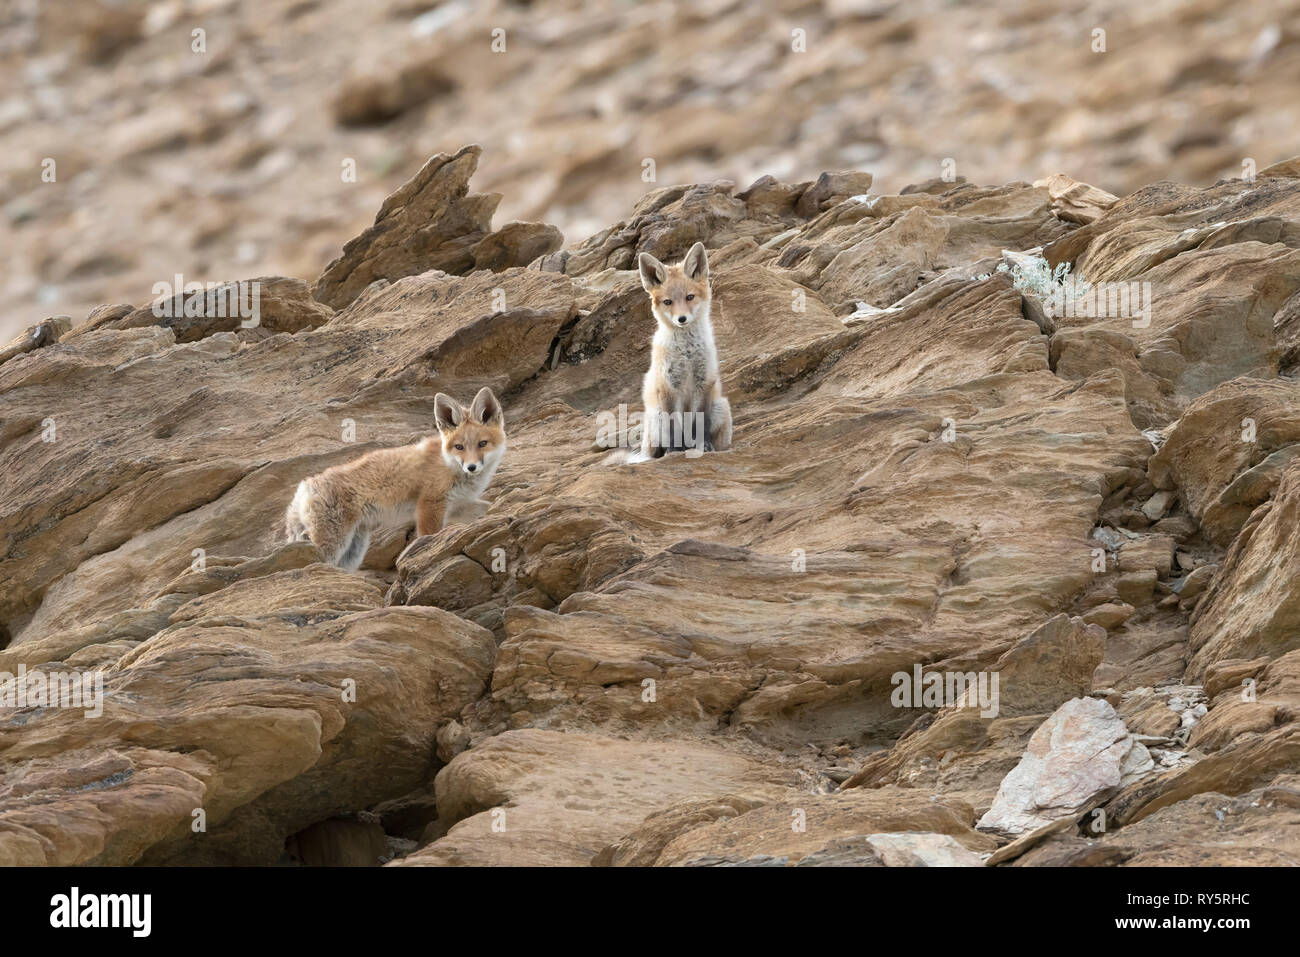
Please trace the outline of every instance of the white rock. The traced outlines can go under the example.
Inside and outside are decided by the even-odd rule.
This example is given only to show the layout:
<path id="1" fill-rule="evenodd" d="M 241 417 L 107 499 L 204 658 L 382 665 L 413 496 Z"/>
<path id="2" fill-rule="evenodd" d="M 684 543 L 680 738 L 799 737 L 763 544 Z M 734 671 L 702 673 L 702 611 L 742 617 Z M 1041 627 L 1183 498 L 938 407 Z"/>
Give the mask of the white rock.
<path id="1" fill-rule="evenodd" d="M 1022 833 L 1082 811 L 1092 800 L 1105 796 L 1156 767 L 1146 747 L 1136 740 L 1107 700 L 1093 698 L 1077 698 L 1065 703 L 1035 731 L 1019 764 L 1004 779 L 990 809 L 976 827 L 1010 833 Z"/>
<path id="2" fill-rule="evenodd" d="M 897 832 L 893 833 L 878 833 L 867 836 L 867 842 L 887 867 L 937 866 L 942 867 L 967 866 L 983 866 L 983 857 L 965 847 L 950 835 L 928 832 Z"/>

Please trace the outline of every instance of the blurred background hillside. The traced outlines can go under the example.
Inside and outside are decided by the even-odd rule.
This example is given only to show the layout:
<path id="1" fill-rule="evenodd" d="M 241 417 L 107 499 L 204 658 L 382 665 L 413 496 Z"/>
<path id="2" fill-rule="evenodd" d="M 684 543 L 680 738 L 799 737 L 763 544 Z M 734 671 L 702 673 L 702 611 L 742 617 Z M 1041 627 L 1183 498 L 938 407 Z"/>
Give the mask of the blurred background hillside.
<path id="1" fill-rule="evenodd" d="M 1162 178 L 1207 185 L 1300 152 L 1300 5 L 1284 0 L 1224 4 L 1210 0 L 960 3 L 937 0 L 696 0 L 679 3 L 465 0 L 5 0 L 0 7 L 0 342 L 47 315 L 67 314 L 78 322 L 97 303 L 150 301 L 152 284 L 173 279 L 216 281 L 277 274 L 314 278 L 345 241 L 369 224 L 383 199 L 434 153 L 477 141 L 486 149 L 473 188 L 503 194 L 496 225 L 515 219 L 552 221 L 572 244 L 624 216 L 646 190 L 673 183 L 732 179 L 741 187 L 766 172 L 791 182 L 843 167 L 872 171 L 878 193 L 940 175 L 947 159 L 957 175 L 981 183 L 1031 180 L 1059 170 L 1120 195 Z M 655 183 L 642 179 L 647 159 L 654 161 Z"/>

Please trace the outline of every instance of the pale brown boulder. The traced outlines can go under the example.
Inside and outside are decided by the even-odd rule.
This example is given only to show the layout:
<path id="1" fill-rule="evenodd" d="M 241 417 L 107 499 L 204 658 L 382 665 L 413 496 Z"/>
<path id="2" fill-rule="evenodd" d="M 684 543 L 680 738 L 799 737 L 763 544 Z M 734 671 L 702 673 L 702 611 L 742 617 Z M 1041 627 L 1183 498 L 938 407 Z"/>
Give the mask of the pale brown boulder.
<path id="1" fill-rule="evenodd" d="M 1058 173 L 1034 182 L 1034 186 L 1046 188 L 1052 200 L 1055 214 L 1063 220 L 1084 225 L 1096 220 L 1118 201 L 1117 197 L 1097 187 L 1075 180 L 1063 173 Z"/>
<path id="2" fill-rule="evenodd" d="M 1092 608 L 1082 616 L 1084 621 L 1090 624 L 1097 624 L 1109 631 L 1121 625 L 1131 617 L 1134 611 L 1133 606 L 1120 602 L 1107 602 Z"/>
<path id="3" fill-rule="evenodd" d="M 563 243 L 563 236 L 556 227 L 543 223 L 511 222 L 487 235 L 473 247 L 472 252 L 475 268 L 491 270 L 495 272 L 517 265 L 526 265 L 541 257 L 558 249 Z"/>
<path id="4" fill-rule="evenodd" d="M 726 180 L 708 184 L 669 186 L 650 192 L 637 203 L 630 218 L 604 229 L 572 248 L 555 252 L 541 259 L 540 268 L 573 276 L 585 275 L 607 269 L 635 269 L 637 254 L 646 252 L 665 262 L 681 259 L 697 240 L 712 249 L 745 237 L 760 242 L 770 240 L 801 219 L 792 206 L 773 202 L 763 190 L 732 195 L 736 184 Z"/>
<path id="5" fill-rule="evenodd" d="M 491 218 L 501 198 L 497 195 L 470 194 L 468 185 L 482 148 L 470 145 L 453 154 L 439 154 L 429 159 L 415 176 L 385 200 L 371 227 L 345 244 L 342 253 L 327 266 L 313 286 L 314 297 L 338 310 L 350 304 L 370 283 L 380 279 L 392 281 L 405 276 L 436 269 L 451 273 L 468 271 L 474 263 L 470 250 L 490 231 Z"/>
<path id="6" fill-rule="evenodd" d="M 1204 689 L 1207 697 L 1213 700 L 1221 693 L 1227 691 L 1240 691 L 1244 682 L 1255 677 L 1272 660 L 1265 657 L 1253 659 L 1222 659 L 1206 667 L 1204 678 Z"/>
<path id="7" fill-rule="evenodd" d="M 1122 851 L 1124 866 L 1143 867 L 1174 866 L 1192 867 L 1295 866 L 1300 863 L 1300 787 L 1295 774 L 1283 774 L 1268 785 L 1234 796 L 1213 792 L 1202 794 L 1158 811 L 1105 837 L 1104 844 Z"/>
<path id="8" fill-rule="evenodd" d="M 1270 731 L 1285 719 L 1278 704 L 1272 701 L 1235 701 L 1229 700 L 1217 703 L 1203 719 L 1194 726 L 1188 740 L 1189 745 L 1204 751 L 1215 751 L 1246 735 Z"/>
<path id="9" fill-rule="evenodd" d="M 885 218 L 869 218 L 864 205 L 858 222 L 829 218 L 787 243 L 778 262 L 834 306 L 861 300 L 878 307 L 888 307 L 947 269 L 998 256 L 1004 248 L 1023 249 L 1042 245 L 1063 234 L 1064 226 L 1050 215 L 1050 203 L 1044 191 L 1031 189 L 977 190 L 972 187 L 944 196 L 934 209 L 917 205 Z"/>
<path id="10" fill-rule="evenodd" d="M 766 804 L 768 799 L 761 794 L 751 795 L 732 794 L 691 802 L 679 803 L 648 815 L 637 828 L 603 849 L 592 860 L 592 866 L 651 866 L 656 862 L 668 843 L 688 831 L 724 818 L 732 818 Z"/>
<path id="11" fill-rule="evenodd" d="M 867 194 L 873 183 L 873 174 L 850 170 L 833 172 L 823 172 L 816 181 L 801 194 L 795 204 L 795 212 L 805 218 L 809 218 L 848 198 Z"/>
<path id="12" fill-rule="evenodd" d="M 440 821 L 451 829 L 443 836 L 400 861 L 404 866 L 519 864 L 542 865 L 586 865 L 599 851 L 657 810 L 676 803 L 747 790 L 770 791 L 789 779 L 789 773 L 708 744 L 624 741 L 597 736 L 528 729 L 498 735 L 453 760 L 437 775 L 436 788 Z"/>

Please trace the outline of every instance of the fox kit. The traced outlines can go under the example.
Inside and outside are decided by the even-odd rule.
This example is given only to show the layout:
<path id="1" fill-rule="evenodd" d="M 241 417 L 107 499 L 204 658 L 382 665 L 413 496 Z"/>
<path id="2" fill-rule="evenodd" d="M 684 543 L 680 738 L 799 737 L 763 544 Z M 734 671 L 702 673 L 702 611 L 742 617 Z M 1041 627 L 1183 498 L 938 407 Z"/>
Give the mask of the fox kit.
<path id="1" fill-rule="evenodd" d="M 652 345 L 652 360 L 643 385 L 644 418 L 641 452 L 643 458 L 658 458 L 668 451 L 678 451 L 689 447 L 710 451 L 724 451 L 731 447 L 732 425 L 730 405 L 722 393 L 710 315 L 711 299 L 706 248 L 702 243 L 694 244 L 680 266 L 666 266 L 645 252 L 637 257 L 642 283 L 650 297 L 657 326 Z"/>
<path id="2" fill-rule="evenodd" d="M 448 514 L 468 505 L 487 506 L 481 498 L 504 454 L 506 443 L 501 406 L 490 388 L 482 388 L 468 409 L 441 392 L 435 398 L 435 417 L 439 433 L 408 446 L 372 451 L 349 463 L 330 468 L 301 482 L 286 512 L 285 525 L 288 541 L 310 540 L 320 548 L 328 562 L 352 571 L 359 567 L 367 551 L 372 530 L 380 525 L 415 521 L 417 535 L 431 534 L 445 526 Z"/>

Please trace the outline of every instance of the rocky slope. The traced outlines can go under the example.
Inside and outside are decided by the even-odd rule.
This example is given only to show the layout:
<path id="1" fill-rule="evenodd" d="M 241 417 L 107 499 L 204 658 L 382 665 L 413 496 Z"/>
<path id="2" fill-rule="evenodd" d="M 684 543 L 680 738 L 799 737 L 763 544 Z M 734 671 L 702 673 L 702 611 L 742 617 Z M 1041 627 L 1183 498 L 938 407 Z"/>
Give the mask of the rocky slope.
<path id="1" fill-rule="evenodd" d="M 578 240 L 618 219 L 654 186 L 727 177 L 744 184 L 767 172 L 792 181 L 824 168 L 870 168 L 888 191 L 950 171 L 974 183 L 1035 178 L 1058 169 L 1120 196 L 1164 177 L 1202 187 L 1294 154 L 1300 119 L 1300 9 L 1289 0 L 1168 0 L 1154 5 L 1115 0 L 954 3 L 948 0 L 707 0 L 682 3 L 573 0 L 11 0 L 0 6 L 0 238 L 8 268 L 0 272 L 0 341 L 54 312 L 79 319 L 100 302 L 137 301 L 177 271 L 202 282 L 250 272 L 313 277 L 426 157 L 477 141 L 487 148 L 477 188 L 501 196 L 500 220 L 546 221 Z"/>
<path id="2" fill-rule="evenodd" d="M 470 190 L 478 148 L 432 157 L 315 281 L 262 277 L 262 325 L 202 315 L 159 318 L 145 306 L 103 306 L 79 323 L 45 322 L 0 352 L 0 670 L 102 670 L 107 695 L 102 716 L 39 706 L 0 713 L 0 863 L 659 864 L 948 865 L 1300 863 L 1300 551 L 1293 533 L 1300 511 L 1300 161 L 1202 189 L 1159 182 L 1118 199 L 1065 178 L 987 188 L 936 180 L 881 195 L 866 172 L 829 172 L 806 182 L 706 183 L 652 190 L 619 222 L 565 249 L 545 223 L 492 226 L 491 203 Z M 322 565 L 313 545 L 278 543 L 280 516 L 298 479 L 368 449 L 408 442 L 431 430 L 436 391 L 466 397 L 488 384 L 504 398 L 511 446 L 481 519 L 411 542 L 395 528 L 354 575 Z M 732 452 L 617 466 L 593 445 L 607 412 L 636 408 L 653 322 L 633 267 L 638 251 L 673 260 L 699 239 L 711 250 L 718 345 L 737 430 Z M 1049 267 L 1062 262 L 1092 284 L 1149 283 L 1147 319 L 1055 309 Z M 896 674 L 997 673 L 996 714 L 969 699 L 897 706 Z"/>

